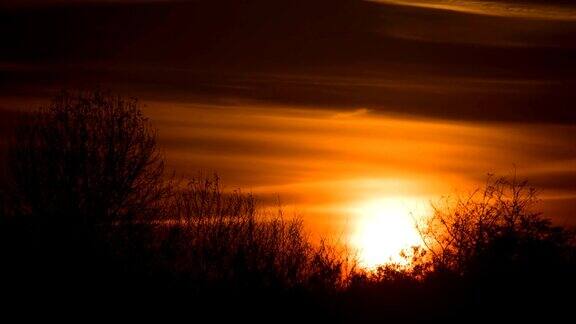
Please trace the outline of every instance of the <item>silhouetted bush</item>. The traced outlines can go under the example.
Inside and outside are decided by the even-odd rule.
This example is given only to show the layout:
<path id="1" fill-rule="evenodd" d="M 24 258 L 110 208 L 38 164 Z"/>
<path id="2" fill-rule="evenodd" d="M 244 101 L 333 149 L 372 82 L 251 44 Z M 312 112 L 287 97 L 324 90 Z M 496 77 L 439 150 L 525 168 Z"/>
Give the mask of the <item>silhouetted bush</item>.
<path id="1" fill-rule="evenodd" d="M 536 191 L 525 182 L 512 178 L 489 176 L 485 187 L 477 189 L 468 195 L 444 200 L 433 205 L 433 213 L 418 225 L 424 244 L 405 256 L 410 258 L 409 266 L 394 264 L 383 265 L 374 272 L 354 272 L 342 297 L 344 316 L 349 321 L 378 321 L 384 319 L 395 321 L 433 321 L 454 322 L 498 319 L 518 320 L 544 317 L 550 320 L 571 316 L 570 309 L 571 298 L 567 298 L 575 289 L 576 249 L 574 232 L 566 228 L 556 226 L 536 211 L 537 198 Z"/>
<path id="2" fill-rule="evenodd" d="M 531 240 L 547 240 L 557 233 L 549 220 L 542 217 L 535 209 L 537 199 L 535 189 L 528 186 L 526 181 L 519 181 L 515 178 L 509 179 L 503 177 L 497 178 L 490 177 L 485 187 L 476 190 L 466 197 L 459 197 L 454 201 L 444 201 L 444 205 L 434 204 L 434 213 L 420 227 L 423 240 L 431 255 L 433 266 L 438 269 L 448 270 L 461 274 L 468 273 L 476 268 L 478 259 L 488 252 L 499 242 L 506 239 Z M 509 257 L 513 256 L 517 251 L 509 250 Z"/>
<path id="3" fill-rule="evenodd" d="M 141 112 L 136 99 L 126 99 L 99 91 L 89 93 L 73 95 L 64 91 L 54 99 L 50 105 L 26 115 L 16 132 L 14 141 L 11 147 L 9 163 L 20 213 L 38 218 L 38 221 L 56 222 L 62 224 L 75 223 L 94 224 L 108 222 L 130 220 L 135 217 L 154 216 L 158 211 L 158 204 L 167 192 L 163 178 L 164 163 L 156 144 L 156 132 Z"/>
<path id="4" fill-rule="evenodd" d="M 171 198 L 165 201 L 167 213 L 155 224 L 148 226 L 153 234 L 147 245 L 151 253 L 156 255 L 155 266 L 170 272 L 170 276 L 176 277 L 194 284 L 196 289 L 203 285 L 231 285 L 240 289 L 283 289 L 302 288 L 312 286 L 329 288 L 342 287 L 345 276 L 344 270 L 347 260 L 336 249 L 325 244 L 312 244 L 304 230 L 302 220 L 294 216 L 286 217 L 280 206 L 272 210 L 260 208 L 254 196 L 237 190 L 227 192 L 221 187 L 218 175 L 210 177 L 199 176 L 192 179 L 183 187 L 175 190 Z M 119 244 L 118 253 L 129 253 L 130 243 Z M 116 231 L 143 224 L 130 225 L 124 224 L 117 227 Z M 128 235 L 118 235 L 119 240 Z"/>
<path id="5" fill-rule="evenodd" d="M 576 271 L 574 232 L 566 228 L 553 225 L 550 219 L 544 217 L 536 210 L 538 201 L 536 190 L 525 180 L 519 180 L 514 176 L 509 178 L 490 175 L 485 186 L 474 191 L 468 195 L 434 205 L 432 216 L 419 226 L 427 254 L 414 263 L 425 269 L 425 281 L 433 287 L 436 283 L 457 288 L 453 294 L 459 297 L 468 312 L 482 312 L 484 318 L 496 314 L 505 314 L 516 319 L 535 315 L 545 315 L 549 317 L 561 313 L 551 311 L 568 304 L 565 298 L 576 287 L 573 275 Z"/>
<path id="6" fill-rule="evenodd" d="M 164 163 L 156 145 L 156 132 L 141 112 L 136 100 L 128 100 L 100 91 L 76 94 L 61 92 L 50 105 L 29 113 L 23 113 L 9 146 L 8 157 L 8 179 L 3 180 L 4 205 L 1 223 L 2 255 L 8 260 L 2 270 L 2 277 L 6 282 L 5 288 L 15 296 L 39 296 L 47 302 L 59 302 L 52 292 L 58 291 L 63 303 L 70 305 L 81 300 L 72 296 L 94 296 L 98 292 L 117 290 L 107 294 L 110 302 L 123 291 L 129 291 L 129 276 L 124 261 L 117 258 L 118 247 L 111 246 L 111 237 L 117 235 L 120 224 L 134 224 L 153 221 L 162 211 L 164 200 L 171 192 L 170 181 L 164 180 Z M 139 229 L 130 233 L 127 241 L 136 237 L 149 238 L 150 229 Z"/>
<path id="7" fill-rule="evenodd" d="M 503 273 L 507 272 L 532 271 L 554 268 L 558 262 L 566 264 L 573 261 L 574 233 L 566 228 L 553 225 L 550 219 L 544 218 L 536 209 L 537 199 L 536 190 L 528 185 L 528 181 L 502 177 L 497 178 L 490 176 L 485 187 L 474 191 L 469 195 L 441 205 L 435 205 L 433 213 L 420 228 L 423 240 L 429 253 L 429 261 L 433 271 L 442 272 L 449 271 L 461 276 L 474 276 L 496 271 Z"/>

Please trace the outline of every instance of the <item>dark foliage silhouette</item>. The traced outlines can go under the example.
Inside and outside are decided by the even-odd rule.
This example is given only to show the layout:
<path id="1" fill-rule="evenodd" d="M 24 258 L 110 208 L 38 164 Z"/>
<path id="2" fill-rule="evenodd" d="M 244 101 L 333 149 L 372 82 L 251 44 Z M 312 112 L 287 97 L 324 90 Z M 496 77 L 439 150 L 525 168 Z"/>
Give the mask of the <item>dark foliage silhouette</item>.
<path id="1" fill-rule="evenodd" d="M 238 190 L 225 191 L 217 175 L 209 176 L 199 175 L 180 185 L 166 202 L 168 212 L 162 225 L 153 227 L 151 245 L 135 255 L 149 254 L 156 256 L 145 266 L 153 269 L 164 281 L 163 286 L 185 288 L 185 302 L 193 300 L 200 309 L 210 309 L 214 307 L 231 307 L 241 312 L 252 308 L 255 303 L 263 308 L 248 316 L 253 319 L 260 318 L 269 312 L 285 312 L 290 307 L 298 310 L 287 314 L 286 318 L 296 319 L 296 314 L 306 313 L 313 317 L 320 316 L 320 311 L 330 306 L 325 299 L 316 300 L 318 294 L 323 296 L 344 286 L 348 261 L 335 247 L 326 244 L 314 245 L 309 239 L 299 218 L 285 216 L 280 205 L 275 211 L 259 207 L 256 197 Z M 223 314 L 212 312 L 210 316 L 220 318 Z"/>
<path id="2" fill-rule="evenodd" d="M 142 114 L 136 100 L 122 98 L 105 92 L 96 91 L 77 95 L 61 92 L 49 106 L 24 116 L 17 127 L 8 152 L 8 172 L 0 187 L 0 281 L 10 304 L 32 308 L 69 309 L 106 314 L 129 313 L 132 319 L 160 315 L 165 320 L 174 315 L 188 316 L 195 321 L 207 316 L 213 321 L 228 319 L 274 322 L 315 321 L 326 322 L 414 322 L 433 321 L 454 322 L 509 318 L 517 320 L 538 315 L 548 318 L 570 316 L 571 293 L 575 290 L 576 254 L 574 231 L 555 225 L 538 213 L 536 191 L 515 177 L 507 178 L 489 177 L 486 186 L 466 196 L 434 204 L 434 213 L 417 225 L 424 244 L 405 254 L 409 265 L 387 264 L 372 272 L 356 268 L 352 252 L 334 245 L 312 243 L 299 218 L 286 216 L 281 206 L 265 208 L 252 193 L 224 188 L 218 175 L 177 178 L 165 170 L 163 158 L 156 143 L 157 132 Z"/>
<path id="3" fill-rule="evenodd" d="M 141 112 L 135 99 L 125 99 L 99 91 L 84 94 L 74 95 L 64 92 L 57 96 L 49 106 L 27 115 L 17 130 L 9 161 L 21 213 L 55 222 L 79 222 L 87 224 L 127 220 L 139 216 L 153 216 L 157 213 L 158 203 L 167 192 L 163 177 L 164 163 L 156 145 L 156 132 Z"/>
<path id="4" fill-rule="evenodd" d="M 9 178 L 2 190 L 2 252 L 9 265 L 2 269 L 2 278 L 11 278 L 7 291 L 21 296 L 59 290 L 65 304 L 92 308 L 122 306 L 123 311 L 137 311 L 141 316 L 154 309 L 194 307 L 199 313 L 215 307 L 231 307 L 241 312 L 256 302 L 266 309 L 284 309 L 291 304 L 312 314 L 323 305 L 312 297 L 313 291 L 328 291 L 343 286 L 346 259 L 327 244 L 315 245 L 310 242 L 298 218 L 285 216 L 282 210 L 268 211 L 258 206 L 256 198 L 239 190 L 225 191 L 216 175 L 177 180 L 164 170 L 164 162 L 156 143 L 156 131 L 142 114 L 137 102 L 99 91 L 76 95 L 63 92 L 47 107 L 26 115 L 18 126 L 9 151 Z M 92 298 L 100 294 L 107 296 L 99 302 L 77 303 L 83 299 Z M 215 312 L 211 316 L 230 316 L 232 314 Z"/>
<path id="5" fill-rule="evenodd" d="M 477 262 L 488 254 L 492 253 L 492 249 L 497 245 L 513 240 L 519 243 L 527 240 L 536 241 L 558 240 L 558 244 L 562 242 L 564 232 L 559 228 L 553 228 L 550 221 L 542 217 L 534 208 L 537 201 L 535 189 L 528 186 L 526 181 L 519 181 L 515 178 L 509 179 L 503 177 L 497 178 L 490 177 L 487 184 L 484 188 L 476 190 L 466 197 L 459 198 L 454 202 L 445 202 L 444 206 L 434 205 L 434 213 L 420 228 L 425 243 L 432 255 L 432 263 L 435 268 L 451 271 L 461 275 L 467 274 L 474 271 L 477 267 Z M 509 249 L 498 249 L 502 253 L 508 253 L 500 256 L 506 258 L 511 258 L 519 252 L 512 249 L 516 247 L 511 245 Z"/>
<path id="6" fill-rule="evenodd" d="M 122 298 L 122 291 L 128 292 L 133 279 L 126 261 L 118 259 L 117 249 L 112 246 L 112 238 L 131 231 L 124 241 L 132 241 L 137 238 L 144 242 L 149 236 L 149 228 L 136 228 L 138 223 L 149 222 L 162 212 L 163 201 L 170 193 L 171 182 L 164 179 L 164 163 L 156 145 L 156 132 L 141 112 L 136 100 L 123 98 L 101 91 L 74 94 L 63 92 L 56 96 L 50 105 L 23 115 L 10 142 L 8 154 L 8 177 L 3 188 L 4 212 L 2 216 L 2 252 L 8 261 L 2 271 L 3 278 L 10 278 L 6 285 L 7 291 L 22 297 L 33 295 L 40 299 L 74 305 L 83 299 L 72 296 L 90 296 L 115 288 L 117 293 L 107 294 L 110 302 Z M 50 296 L 50 291 L 60 291 L 59 296 Z M 86 307 L 97 307 L 88 303 L 80 303 Z"/>
<path id="7" fill-rule="evenodd" d="M 338 257 L 332 248 L 324 244 L 318 247 L 311 244 L 303 228 L 302 219 L 285 216 L 281 206 L 272 211 L 259 208 L 255 197 L 237 190 L 225 193 L 216 174 L 211 177 L 199 176 L 194 178 L 173 196 L 169 215 L 177 221 L 160 228 L 165 232 L 158 236 L 169 241 L 162 240 L 162 248 L 170 251 L 171 256 L 184 259 L 169 261 L 168 264 L 179 264 L 189 269 L 179 271 L 191 276 L 199 276 L 195 279 L 203 282 L 218 281 L 231 281 L 236 285 L 247 286 L 251 289 L 261 287 L 295 288 L 312 285 L 320 287 L 338 287 L 344 275 L 342 272 L 345 260 Z M 180 247 L 181 251 L 176 251 L 173 247 Z M 176 239 L 179 243 L 175 244 L 171 241 Z"/>
<path id="8" fill-rule="evenodd" d="M 565 228 L 553 225 L 550 219 L 543 217 L 536 209 L 538 201 L 536 191 L 524 180 L 518 180 L 515 175 L 508 178 L 489 176 L 486 186 L 454 201 L 435 206 L 433 215 L 420 228 L 430 259 L 426 261 L 431 277 L 457 278 L 470 299 L 470 308 L 483 309 L 484 317 L 504 312 L 517 318 L 530 316 L 569 306 L 570 301 L 566 298 L 576 287 L 573 275 L 576 271 L 574 232 Z M 557 311 L 546 316 L 557 315 L 562 312 Z"/>
<path id="9" fill-rule="evenodd" d="M 486 321 L 494 318 L 519 320 L 540 317 L 551 319 L 572 316 L 570 310 L 571 298 L 566 298 L 576 289 L 576 247 L 574 243 L 574 231 L 555 225 L 536 211 L 537 199 L 536 191 L 524 180 L 520 181 L 515 177 L 497 177 L 489 175 L 486 185 L 467 195 L 452 199 L 446 198 L 433 205 L 433 213 L 418 225 L 424 245 L 407 254 L 411 262 L 409 268 L 393 264 L 383 266 L 374 273 L 358 273 L 353 275 L 345 295 L 352 308 L 351 318 L 361 314 L 362 319 L 373 320 L 380 317 L 418 321 L 437 320 L 458 322 L 465 318 L 472 321 Z M 380 309 L 384 313 L 374 314 L 373 309 Z"/>

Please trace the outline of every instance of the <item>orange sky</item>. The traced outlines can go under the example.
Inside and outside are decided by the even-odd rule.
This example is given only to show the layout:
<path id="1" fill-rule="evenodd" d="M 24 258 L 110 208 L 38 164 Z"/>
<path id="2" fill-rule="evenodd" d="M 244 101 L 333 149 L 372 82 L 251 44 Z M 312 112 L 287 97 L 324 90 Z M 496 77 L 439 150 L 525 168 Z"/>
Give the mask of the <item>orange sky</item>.
<path id="1" fill-rule="evenodd" d="M 570 136 L 576 134 L 576 126 L 547 125 L 536 128 L 529 124 L 507 123 L 452 122 L 442 120 L 379 115 L 362 108 L 348 111 L 336 110 L 319 111 L 289 107 L 272 107 L 264 105 L 230 103 L 226 105 L 192 104 L 173 102 L 148 102 L 146 111 L 160 128 L 161 142 L 165 145 L 168 159 L 176 169 L 193 174 L 198 170 L 219 172 L 227 184 L 253 191 L 269 203 L 279 193 L 284 204 L 292 206 L 314 224 L 316 231 L 341 233 L 354 217 L 348 208 L 363 201 L 391 197 L 424 203 L 436 200 L 441 196 L 463 193 L 484 181 L 488 172 L 507 175 L 515 171 L 521 176 L 530 179 L 540 190 L 545 205 L 564 203 L 567 211 L 576 197 L 573 188 L 558 186 L 566 175 L 576 172 L 576 145 Z"/>
<path id="2" fill-rule="evenodd" d="M 125 0 L 83 2 L 71 0 L 37 1 L 5 1 L 0 6 L 0 118 L 9 120 L 12 110 L 29 109 L 46 100 L 61 88 L 84 89 L 98 86 L 141 99 L 160 134 L 170 165 L 182 173 L 194 174 L 199 170 L 219 172 L 226 184 L 255 192 L 268 204 L 280 193 L 283 203 L 302 214 L 317 234 L 354 238 L 359 223 L 369 239 L 370 224 L 381 224 L 379 208 L 398 214 L 446 194 L 465 192 L 484 181 L 488 172 L 504 175 L 516 172 L 539 189 L 544 214 L 561 223 L 576 224 L 576 90 L 576 5 L 569 1 L 522 0 L 512 1 L 452 0 L 305 0 L 275 1 L 271 0 L 151 1 Z M 373 221 L 356 221 L 363 213 Z"/>

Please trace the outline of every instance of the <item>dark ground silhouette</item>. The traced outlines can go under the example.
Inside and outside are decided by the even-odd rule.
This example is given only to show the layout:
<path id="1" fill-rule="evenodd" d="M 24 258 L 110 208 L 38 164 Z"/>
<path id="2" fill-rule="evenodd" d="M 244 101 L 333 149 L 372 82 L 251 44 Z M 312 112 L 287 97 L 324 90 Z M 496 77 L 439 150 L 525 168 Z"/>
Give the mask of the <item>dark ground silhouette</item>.
<path id="1" fill-rule="evenodd" d="M 166 320 L 181 316 L 191 321 L 243 320 L 277 322 L 309 321 L 330 322 L 422 322 L 426 321 L 469 322 L 502 319 L 516 320 L 543 317 L 549 320 L 572 315 L 576 253 L 574 234 L 570 229 L 555 226 L 535 211 L 536 193 L 526 182 L 511 178 L 490 177 L 485 187 L 469 195 L 435 207 L 433 215 L 418 227 L 426 245 L 414 251 L 411 268 L 388 264 L 369 274 L 355 267 L 352 256 L 334 246 L 310 243 L 299 219 L 285 216 L 280 207 L 277 213 L 264 212 L 253 195 L 238 190 L 230 192 L 223 189 L 217 176 L 199 176 L 188 179 L 179 178 L 165 170 L 163 157 L 156 144 L 157 132 L 140 111 L 137 101 L 97 91 L 78 95 L 62 92 L 50 105 L 22 118 L 9 145 L 7 176 L 2 180 L 0 217 L 1 281 L 5 310 L 24 315 L 70 314 L 71 310 L 82 313 L 81 321 L 89 316 L 122 316 L 132 320 L 159 317 Z"/>

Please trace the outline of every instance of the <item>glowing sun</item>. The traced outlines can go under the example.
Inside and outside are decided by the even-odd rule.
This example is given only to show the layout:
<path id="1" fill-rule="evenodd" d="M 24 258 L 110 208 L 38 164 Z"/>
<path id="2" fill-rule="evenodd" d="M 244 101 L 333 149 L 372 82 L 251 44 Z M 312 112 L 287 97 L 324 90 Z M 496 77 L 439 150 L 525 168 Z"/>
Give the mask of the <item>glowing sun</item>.
<path id="1" fill-rule="evenodd" d="M 406 264 L 408 261 L 400 256 L 402 250 L 421 245 L 422 241 L 415 225 L 415 218 L 420 216 L 425 210 L 423 201 L 414 199 L 396 198 L 389 198 L 366 201 L 349 208 L 354 218 L 354 228 L 350 238 L 351 245 L 357 249 L 360 265 L 365 268 L 374 269 L 379 265 L 391 262 Z"/>

